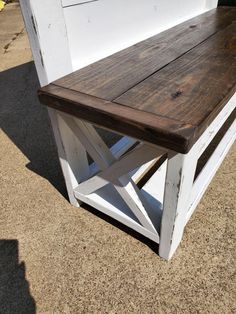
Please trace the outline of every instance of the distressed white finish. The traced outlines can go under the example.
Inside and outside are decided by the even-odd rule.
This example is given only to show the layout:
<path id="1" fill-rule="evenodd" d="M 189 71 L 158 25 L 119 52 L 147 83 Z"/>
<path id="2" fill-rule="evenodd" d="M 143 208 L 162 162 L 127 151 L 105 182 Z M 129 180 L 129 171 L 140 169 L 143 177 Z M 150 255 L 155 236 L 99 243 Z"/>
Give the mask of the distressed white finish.
<path id="1" fill-rule="evenodd" d="M 59 0 L 39 0 L 41 1 L 33 0 L 20 0 L 20 4 L 22 9 L 23 15 L 28 33 L 31 47 L 41 86 L 45 85 L 71 72 L 72 70 L 72 63 L 67 35 L 67 27 L 65 22 L 63 9 Z"/>
<path id="2" fill-rule="evenodd" d="M 124 137 L 109 150 L 91 125 L 67 115 L 49 109 L 50 116 L 70 202 L 76 206 L 83 201 L 114 218 L 147 237 L 160 244 L 159 254 L 166 259 L 170 259 L 180 242 L 186 224 L 215 173 L 235 139 L 236 123 L 232 124 L 200 174 L 193 183 L 197 161 L 236 106 L 236 95 L 234 95 L 187 155 L 183 155 L 144 143 L 140 143 L 135 139 Z M 22 10 L 41 86 L 45 85 L 73 71 L 158 33 L 217 6 L 217 0 L 182 0 L 178 1 L 150 0 L 20 0 Z M 167 159 L 152 175 L 143 187 L 139 189 L 136 183 L 147 173 L 163 154 L 167 154 Z M 88 166 L 87 151 L 95 162 Z"/>
<path id="3" fill-rule="evenodd" d="M 29 38 L 32 51 L 41 87 L 67 74 L 72 72 L 72 64 L 67 35 L 67 31 L 65 23 L 63 9 L 59 0 L 42 0 L 38 1 L 34 0 L 20 0 L 20 3 L 24 19 Z M 74 144 L 77 140 L 71 132 L 68 132 L 58 125 L 57 115 L 54 109 L 48 109 L 57 146 L 60 162 L 65 180 L 70 201 L 74 206 L 79 206 L 79 204 L 73 193 L 73 189 L 77 182 L 73 173 L 78 173 L 78 165 L 70 164 L 70 161 L 75 160 L 75 155 L 78 150 L 74 148 Z M 66 138 L 67 152 L 65 149 L 65 144 L 62 138 L 62 132 Z M 84 158 L 80 158 L 80 153 L 76 158 L 82 162 L 83 162 Z M 68 146 L 70 142 L 72 146 Z"/>
<path id="4" fill-rule="evenodd" d="M 163 207 L 163 211 L 161 227 L 159 254 L 166 259 L 170 259 L 181 240 L 185 224 L 188 207 L 188 202 L 190 197 L 197 161 L 191 152 L 187 155 L 177 154 L 174 152 L 169 152 L 168 158 L 167 173 L 166 177 Z"/>
<path id="5" fill-rule="evenodd" d="M 166 259 L 170 259 L 181 241 L 185 225 L 187 223 L 217 170 L 220 166 L 225 156 L 236 139 L 236 120 L 231 126 L 225 134 L 195 181 L 193 182 L 198 159 L 211 142 L 224 123 L 236 107 L 236 93 L 225 106 L 219 114 L 195 144 L 188 154 L 184 155 L 171 152 L 168 158 L 168 167 L 166 180 L 165 195 L 164 199 L 162 221 L 161 225 L 160 244 L 159 255 Z"/>

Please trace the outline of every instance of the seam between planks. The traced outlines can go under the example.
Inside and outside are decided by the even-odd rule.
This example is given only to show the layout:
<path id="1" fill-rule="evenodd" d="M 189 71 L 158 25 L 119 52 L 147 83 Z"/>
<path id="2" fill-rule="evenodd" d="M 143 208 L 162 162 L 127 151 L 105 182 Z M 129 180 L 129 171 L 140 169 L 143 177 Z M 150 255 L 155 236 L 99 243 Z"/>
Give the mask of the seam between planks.
<path id="1" fill-rule="evenodd" d="M 112 102 L 117 103 L 114 101 L 121 97 L 128 92 L 138 85 L 142 83 L 148 79 L 149 78 L 156 74 L 172 63 L 176 61 L 184 56 L 196 48 L 204 43 L 212 37 L 224 30 L 232 24 L 235 22 L 231 22 L 231 23 L 224 27 L 213 33 L 203 40 L 191 48 L 185 51 L 185 52 L 166 64 L 143 79 L 136 84 L 131 87 L 129 87 L 126 91 L 122 93 L 118 96 L 111 100 Z M 119 104 L 118 102 L 117 104 Z"/>

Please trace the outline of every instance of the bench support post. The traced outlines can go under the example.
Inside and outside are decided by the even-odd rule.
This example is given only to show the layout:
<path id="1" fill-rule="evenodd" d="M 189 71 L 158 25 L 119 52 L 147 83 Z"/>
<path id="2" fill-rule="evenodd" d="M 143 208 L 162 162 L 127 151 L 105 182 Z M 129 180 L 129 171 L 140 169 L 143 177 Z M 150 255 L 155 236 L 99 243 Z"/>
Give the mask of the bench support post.
<path id="1" fill-rule="evenodd" d="M 166 178 L 162 220 L 161 227 L 159 251 L 160 256 L 168 260 L 171 258 L 175 251 L 181 240 L 186 222 L 186 217 L 188 208 L 188 204 L 192 188 L 196 168 L 197 162 L 197 158 L 193 156 L 192 151 L 190 151 L 187 155 L 179 154 L 172 152 L 168 153 L 168 161 Z"/>
<path id="2" fill-rule="evenodd" d="M 67 190 L 70 203 L 75 206 L 79 208 L 81 202 L 76 199 L 74 195 L 74 190 L 78 185 L 82 181 L 89 177 L 89 168 L 86 151 L 82 145 L 60 117 L 57 112 L 53 109 L 48 108 L 48 110 L 51 123 L 53 130 L 58 152 L 59 159 L 61 166 L 66 185 Z"/>

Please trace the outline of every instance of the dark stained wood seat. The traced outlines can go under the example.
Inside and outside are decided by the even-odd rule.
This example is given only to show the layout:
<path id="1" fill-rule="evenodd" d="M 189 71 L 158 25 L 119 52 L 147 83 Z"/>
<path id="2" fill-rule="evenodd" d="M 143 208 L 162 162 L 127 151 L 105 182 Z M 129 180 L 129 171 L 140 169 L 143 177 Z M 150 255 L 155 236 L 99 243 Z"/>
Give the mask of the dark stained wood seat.
<path id="1" fill-rule="evenodd" d="M 226 8 L 222 7 L 208 12 L 106 58 L 80 70 L 66 76 L 39 90 L 40 101 L 48 106 L 73 115 L 97 125 L 126 135 L 171 149 L 181 153 L 187 153 L 200 136 L 221 110 L 236 90 L 236 8 Z"/>

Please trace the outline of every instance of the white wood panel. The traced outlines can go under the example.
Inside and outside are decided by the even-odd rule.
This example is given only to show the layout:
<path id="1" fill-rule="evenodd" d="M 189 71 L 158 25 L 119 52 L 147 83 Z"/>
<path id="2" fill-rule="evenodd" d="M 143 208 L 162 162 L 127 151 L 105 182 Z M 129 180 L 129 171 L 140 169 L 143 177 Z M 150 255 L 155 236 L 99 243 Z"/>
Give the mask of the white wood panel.
<path id="1" fill-rule="evenodd" d="M 70 55 L 66 28 L 63 11 L 60 1 L 56 0 L 20 0 L 20 2 L 26 26 L 35 63 L 41 86 L 43 86 L 67 74 L 72 72 L 71 55 Z"/>
<path id="2" fill-rule="evenodd" d="M 64 131 L 59 129 L 59 126 L 57 114 L 55 110 L 49 107 L 48 111 L 52 126 L 56 142 L 59 159 L 64 177 L 70 203 L 77 207 L 79 207 L 80 203 L 78 201 L 75 197 L 73 191 L 74 188 L 78 182 L 76 178 L 73 173 L 73 169 L 74 170 L 68 161 L 68 157 L 70 157 L 70 152 L 66 152 L 61 135 L 61 133 L 66 134 L 63 132 Z M 70 142 L 71 138 L 68 138 L 68 142 Z"/>
<path id="3" fill-rule="evenodd" d="M 72 66 L 63 11 L 60 1 L 56 0 L 20 0 L 21 8 L 29 38 L 30 44 L 41 87 L 67 74 L 72 72 Z M 78 173 L 78 169 L 82 169 L 74 162 L 77 149 L 74 144 L 78 141 L 71 132 L 69 133 L 58 125 L 57 115 L 54 109 L 49 108 L 48 110 L 57 146 L 60 162 L 65 180 L 70 201 L 74 206 L 79 206 L 79 204 L 75 198 L 73 192 L 73 187 L 77 184 L 77 180 L 80 176 Z M 61 134 L 66 134 L 66 140 L 66 146 L 63 142 Z M 84 165 L 83 156 L 81 159 L 81 165 Z M 81 175 L 83 176 L 84 170 Z M 80 160 L 78 157 L 78 163 Z"/>
<path id="4" fill-rule="evenodd" d="M 74 70 L 78 69 L 107 56 L 169 28 L 206 11 L 206 0 L 180 0 L 176 1 L 156 0 L 98 0 L 100 1 L 91 2 L 80 5 L 64 8 L 65 17 L 72 60 Z"/>
<path id="5" fill-rule="evenodd" d="M 172 257 L 182 238 L 185 225 L 191 191 L 197 162 L 197 158 L 193 154 L 192 149 L 188 154 L 184 155 L 183 154 L 169 153 L 168 158 L 167 173 L 166 177 L 162 219 L 161 228 L 159 252 L 160 256 L 168 260 Z"/>
<path id="6" fill-rule="evenodd" d="M 223 161 L 227 153 L 235 141 L 236 137 L 236 120 L 228 130 L 208 161 L 196 180 L 193 186 L 191 193 L 191 197 L 190 204 L 186 219 L 186 223 L 187 223 L 194 211 L 207 188 L 215 174 L 218 169 Z"/>
<path id="7" fill-rule="evenodd" d="M 61 137 L 62 139 L 64 149 L 66 153 L 66 159 L 69 163 L 70 167 L 71 176 L 73 184 L 73 189 L 81 182 L 89 178 L 89 168 L 86 150 L 84 148 L 76 136 L 75 137 L 71 131 L 71 130 L 60 116 L 61 115 L 57 115 L 59 128 Z"/>

